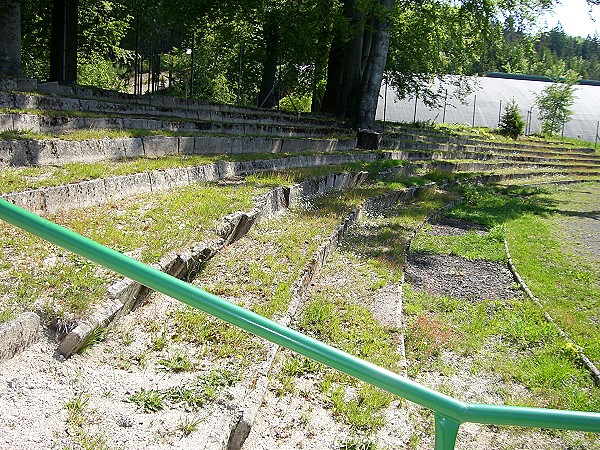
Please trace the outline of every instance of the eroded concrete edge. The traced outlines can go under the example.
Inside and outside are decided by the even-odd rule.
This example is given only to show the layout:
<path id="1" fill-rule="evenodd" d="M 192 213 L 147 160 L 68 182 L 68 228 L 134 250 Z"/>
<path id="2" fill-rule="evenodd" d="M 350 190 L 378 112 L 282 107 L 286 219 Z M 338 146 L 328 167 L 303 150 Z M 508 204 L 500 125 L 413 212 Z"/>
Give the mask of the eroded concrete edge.
<path id="1" fill-rule="evenodd" d="M 322 267 L 331 253 L 337 248 L 351 226 L 363 217 L 363 213 L 378 209 L 385 209 L 405 200 L 412 198 L 422 191 L 433 188 L 433 183 L 424 186 L 408 188 L 368 199 L 360 206 L 354 209 L 334 231 L 311 257 L 303 270 L 301 275 L 292 287 L 292 300 L 288 309 L 277 321 L 287 327 L 291 322 L 311 285 L 312 281 L 319 274 Z M 268 376 L 280 347 L 276 344 L 271 344 L 266 359 L 258 370 L 255 377 L 256 381 L 254 388 L 245 398 L 241 415 L 229 439 L 227 450 L 240 450 L 249 434 L 253 425 L 268 388 Z"/>
<path id="2" fill-rule="evenodd" d="M 220 162 L 198 166 L 151 171 L 85 181 L 47 188 L 36 189 L 1 195 L 1 197 L 17 205 L 36 213 L 43 212 L 53 213 L 67 211 L 74 208 L 98 206 L 140 194 L 155 192 L 163 192 L 173 188 L 205 182 L 217 181 L 232 176 L 244 175 L 266 171 L 287 170 L 298 168 L 350 163 L 360 161 L 373 162 L 379 155 L 365 152 L 355 154 L 294 156 L 290 157 L 240 162 Z"/>
<path id="3" fill-rule="evenodd" d="M 36 314 L 32 312 L 26 312 L 21 314 L 15 319 L 6 323 L 0 324 L 0 361 L 8 360 L 22 351 L 38 339 L 40 332 L 40 317 Z"/>
<path id="4" fill-rule="evenodd" d="M 244 236 L 258 220 L 274 215 L 286 209 L 289 205 L 289 195 L 285 195 L 291 188 L 283 188 L 279 187 L 258 198 L 255 207 L 247 212 L 236 212 L 223 218 L 217 230 L 220 238 L 214 242 L 197 244 L 190 249 L 182 252 L 172 253 L 163 256 L 157 264 L 151 265 L 159 270 L 179 278 L 185 277 L 196 269 L 201 264 L 207 261 L 220 251 L 224 246 L 232 243 Z M 88 340 L 97 328 L 106 326 L 117 318 L 127 313 L 147 297 L 151 291 L 143 285 L 133 280 L 123 279 L 108 287 L 108 299 L 87 318 L 79 322 L 64 338 L 59 345 L 58 350 L 66 358 L 77 352 Z M 317 185 L 316 189 L 305 191 L 304 195 L 314 195 L 326 193 L 336 189 L 353 187 L 358 180 L 363 180 L 367 173 L 362 172 L 358 174 L 352 173 L 331 174 L 309 180 L 293 187 L 293 189 L 302 189 L 302 184 Z"/>

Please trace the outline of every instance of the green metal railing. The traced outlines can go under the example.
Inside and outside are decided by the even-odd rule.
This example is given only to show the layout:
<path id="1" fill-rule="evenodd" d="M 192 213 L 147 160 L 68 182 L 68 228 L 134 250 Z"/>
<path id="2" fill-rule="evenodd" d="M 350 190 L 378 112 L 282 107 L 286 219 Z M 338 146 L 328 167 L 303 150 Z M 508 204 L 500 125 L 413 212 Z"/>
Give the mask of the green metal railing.
<path id="1" fill-rule="evenodd" d="M 270 341 L 434 411 L 435 417 L 435 450 L 449 450 L 454 448 L 459 427 L 463 423 L 473 423 L 600 432 L 600 413 L 584 412 L 466 403 L 435 391 L 293 330 L 209 293 L 51 222 L 0 198 L 0 218 L 16 226 L 158 291 Z"/>

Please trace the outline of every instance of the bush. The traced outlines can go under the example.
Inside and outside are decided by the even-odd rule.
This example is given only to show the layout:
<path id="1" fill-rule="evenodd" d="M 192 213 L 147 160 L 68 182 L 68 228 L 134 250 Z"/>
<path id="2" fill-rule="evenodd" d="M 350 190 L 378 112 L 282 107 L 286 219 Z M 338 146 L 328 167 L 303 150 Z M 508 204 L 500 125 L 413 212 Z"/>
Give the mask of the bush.
<path id="1" fill-rule="evenodd" d="M 513 98 L 506 106 L 499 125 L 500 131 L 504 136 L 509 136 L 513 139 L 515 139 L 524 132 L 525 122 L 520 113 L 518 105 Z"/>

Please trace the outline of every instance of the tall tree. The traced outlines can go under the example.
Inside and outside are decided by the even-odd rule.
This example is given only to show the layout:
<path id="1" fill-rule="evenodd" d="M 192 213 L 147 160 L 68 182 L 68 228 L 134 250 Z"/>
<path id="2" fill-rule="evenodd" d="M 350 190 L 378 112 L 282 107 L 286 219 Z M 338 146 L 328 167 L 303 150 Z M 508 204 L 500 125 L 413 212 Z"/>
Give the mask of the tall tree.
<path id="1" fill-rule="evenodd" d="M 371 129 L 374 125 L 375 115 L 384 68 L 387 58 L 390 39 L 390 15 L 394 5 L 394 0 L 343 0 L 343 17 L 337 23 L 329 55 L 327 84 L 322 104 L 322 111 L 328 113 L 346 117 L 352 127 Z"/>
<path id="2" fill-rule="evenodd" d="M 3 36 L 0 40 L 0 76 L 16 77 L 21 76 L 21 23 L 20 0 L 5 0 L 0 8 L 0 36 Z"/>

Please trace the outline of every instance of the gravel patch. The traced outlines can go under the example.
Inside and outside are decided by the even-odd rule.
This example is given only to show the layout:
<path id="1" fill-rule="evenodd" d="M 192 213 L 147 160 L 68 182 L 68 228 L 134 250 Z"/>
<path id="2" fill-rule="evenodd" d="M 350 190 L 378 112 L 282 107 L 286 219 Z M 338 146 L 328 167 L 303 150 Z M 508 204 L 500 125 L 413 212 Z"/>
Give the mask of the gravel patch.
<path id="1" fill-rule="evenodd" d="M 234 423 L 238 409 L 237 402 L 248 389 L 252 380 L 243 377 L 253 372 L 249 360 L 246 367 L 235 355 L 217 360 L 211 357 L 202 358 L 202 349 L 193 345 L 180 345 L 172 339 L 172 330 L 168 318 L 173 309 L 182 307 L 175 300 L 156 294 L 153 299 L 122 319 L 117 326 L 109 329 L 106 341 L 97 344 L 86 352 L 66 360 L 56 353 L 56 337 L 47 335 L 11 360 L 0 363 L 0 448 L 13 450 L 81 448 L 67 420 L 68 415 L 65 405 L 79 395 L 88 399 L 82 423 L 85 432 L 105 443 L 108 448 L 130 449 L 221 448 L 219 442 L 228 437 L 227 427 Z M 163 389 L 186 386 L 196 378 L 217 367 L 227 367 L 240 374 L 240 381 L 232 386 L 224 388 L 215 400 L 207 403 L 201 408 L 187 408 L 182 405 L 167 404 L 163 410 L 149 413 L 142 411 L 126 398 L 142 389 Z M 177 373 L 163 369 L 159 362 L 178 351 L 185 352 L 196 364 L 193 371 Z M 165 348 L 159 351 L 150 349 L 152 339 L 161 331 L 151 331 L 151 323 L 161 324 L 169 337 Z M 180 429 L 182 423 L 198 420 L 198 428 L 186 436 Z M 124 343 L 125 335 L 130 344 Z"/>
<path id="2" fill-rule="evenodd" d="M 487 232 L 487 228 L 483 225 L 468 221 L 449 217 L 442 217 L 441 219 L 431 224 L 431 228 L 428 230 L 428 234 L 442 236 L 457 236 L 466 234 L 473 231 L 479 235 L 483 235 Z"/>
<path id="3" fill-rule="evenodd" d="M 521 291 L 516 288 L 511 274 L 507 267 L 499 263 L 482 260 L 468 260 L 459 256 L 424 253 L 411 253 L 408 257 L 406 269 L 406 275 L 407 279 L 413 287 L 433 295 L 457 297 L 471 301 L 480 301 L 486 299 L 509 299 L 522 296 Z"/>

